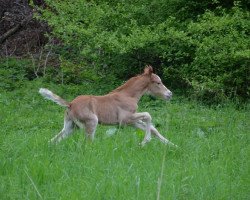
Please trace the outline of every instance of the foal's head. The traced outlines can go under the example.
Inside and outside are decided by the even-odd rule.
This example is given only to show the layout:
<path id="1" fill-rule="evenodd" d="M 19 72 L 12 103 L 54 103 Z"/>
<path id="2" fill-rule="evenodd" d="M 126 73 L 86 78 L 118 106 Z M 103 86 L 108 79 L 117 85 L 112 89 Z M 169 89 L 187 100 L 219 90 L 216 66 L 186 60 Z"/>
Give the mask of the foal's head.
<path id="1" fill-rule="evenodd" d="M 144 70 L 144 74 L 142 75 L 149 77 L 150 79 L 149 86 L 148 84 L 147 92 L 151 95 L 163 98 L 163 99 L 168 100 L 172 97 L 172 92 L 167 88 L 164 85 L 161 80 L 159 76 L 153 73 L 153 68 L 150 66 L 146 66 Z"/>

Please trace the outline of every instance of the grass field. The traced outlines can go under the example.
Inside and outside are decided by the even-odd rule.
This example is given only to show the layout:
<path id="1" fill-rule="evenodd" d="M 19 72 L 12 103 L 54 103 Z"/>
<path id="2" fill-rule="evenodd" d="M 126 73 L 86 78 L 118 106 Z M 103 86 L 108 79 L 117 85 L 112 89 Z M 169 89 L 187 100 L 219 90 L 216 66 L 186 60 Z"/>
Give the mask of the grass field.
<path id="1" fill-rule="evenodd" d="M 194 102 L 190 102 L 174 97 L 170 103 L 159 100 L 152 100 L 148 97 L 144 98 L 140 104 L 140 110 L 150 112 L 154 123 L 160 132 L 167 137 L 174 143 L 178 145 L 178 149 L 166 146 L 154 139 L 143 148 L 138 145 L 144 136 L 142 132 L 130 127 L 117 127 L 115 134 L 108 134 L 114 130 L 109 126 L 98 126 L 94 143 L 87 142 L 82 131 L 76 129 L 74 135 L 57 145 L 49 145 L 47 141 L 60 131 L 62 127 L 64 109 L 50 101 L 43 99 L 38 93 L 39 87 L 48 87 L 59 95 L 69 100 L 81 93 L 102 93 L 101 89 L 96 90 L 82 86 L 57 86 L 37 81 L 29 84 L 24 88 L 10 92 L 0 92 L 0 199 L 86 199 L 139 199 L 143 200 L 160 199 L 191 199 L 233 199 L 250 199 L 249 168 L 249 139 L 250 125 L 249 106 L 236 110 L 233 105 L 221 106 L 214 108 L 203 106 Z"/>

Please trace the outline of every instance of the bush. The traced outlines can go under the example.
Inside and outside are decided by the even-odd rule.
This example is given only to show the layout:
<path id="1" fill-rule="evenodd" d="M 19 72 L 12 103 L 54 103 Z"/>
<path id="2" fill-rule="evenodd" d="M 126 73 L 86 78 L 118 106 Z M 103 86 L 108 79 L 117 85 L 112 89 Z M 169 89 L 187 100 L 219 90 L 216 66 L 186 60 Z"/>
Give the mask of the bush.
<path id="1" fill-rule="evenodd" d="M 179 89 L 185 91 L 191 91 L 192 95 L 199 99 L 211 101 L 220 101 L 227 98 L 241 97 L 246 100 L 249 96 L 249 66 L 249 16 L 249 12 L 245 7 L 249 4 L 244 1 L 235 3 L 239 4 L 233 8 L 235 2 L 218 1 L 194 0 L 189 2 L 173 0 L 165 1 L 112 1 L 67 1 L 57 1 L 47 0 L 47 9 L 41 10 L 41 18 L 47 21 L 53 29 L 53 35 L 59 38 L 64 44 L 62 56 L 62 73 L 67 82 L 80 83 L 82 79 L 90 79 L 94 81 L 99 81 L 99 77 L 112 80 L 118 79 L 126 79 L 133 75 L 141 72 L 146 64 L 150 64 L 154 66 L 157 73 L 163 77 L 163 81 L 173 89 Z M 242 2 L 242 8 L 239 7 Z"/>
<path id="2" fill-rule="evenodd" d="M 21 60 L 13 58 L 8 58 L 0 60 L 0 75 L 1 73 L 0 80 L 0 87 L 1 89 L 11 91 L 22 86 L 23 85 L 25 81 L 29 80 L 31 77 L 32 65 L 31 61 L 23 59 Z"/>
<path id="3" fill-rule="evenodd" d="M 188 77 L 194 89 L 199 91 L 200 89 L 199 82 L 206 91 L 206 97 L 210 98 L 216 94 L 219 96 L 235 97 L 240 96 L 244 98 L 249 98 L 249 92 L 250 73 L 249 69 L 250 59 L 250 52 L 249 48 L 250 44 L 249 33 L 249 13 L 242 12 L 239 8 L 234 8 L 230 14 L 223 13 L 220 17 L 211 12 L 207 12 L 200 18 L 198 22 L 189 24 L 188 30 L 196 46 L 194 58 L 188 71 L 190 74 Z"/>

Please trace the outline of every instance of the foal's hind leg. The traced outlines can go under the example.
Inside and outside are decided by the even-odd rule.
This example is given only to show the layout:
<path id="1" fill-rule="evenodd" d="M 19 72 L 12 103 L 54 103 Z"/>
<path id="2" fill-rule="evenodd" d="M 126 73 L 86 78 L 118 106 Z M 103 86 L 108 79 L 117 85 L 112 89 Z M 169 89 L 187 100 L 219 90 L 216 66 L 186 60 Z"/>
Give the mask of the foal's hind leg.
<path id="1" fill-rule="evenodd" d="M 64 126 L 60 133 L 59 133 L 49 141 L 52 143 L 58 143 L 63 139 L 70 135 L 72 133 L 74 125 L 73 121 L 68 117 L 67 112 L 65 115 L 64 122 Z"/>

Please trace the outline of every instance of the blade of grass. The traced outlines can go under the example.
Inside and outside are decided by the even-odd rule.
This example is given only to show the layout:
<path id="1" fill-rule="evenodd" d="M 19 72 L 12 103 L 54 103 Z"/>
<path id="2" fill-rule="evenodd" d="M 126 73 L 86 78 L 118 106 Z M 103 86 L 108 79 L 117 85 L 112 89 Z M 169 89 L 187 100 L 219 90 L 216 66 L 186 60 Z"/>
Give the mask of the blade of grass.
<path id="1" fill-rule="evenodd" d="M 38 189 L 31 177 L 29 175 L 26 169 L 24 169 L 24 171 L 27 176 L 31 182 L 31 183 L 33 186 L 36 192 L 40 198 L 40 199 L 44 199 L 43 198 Z"/>
<path id="2" fill-rule="evenodd" d="M 160 193 L 162 182 L 164 170 L 165 163 L 166 151 L 167 148 L 165 148 L 162 161 L 161 169 L 161 173 L 159 178 L 158 179 L 157 194 L 157 200 L 161 199 L 160 198 Z"/>

